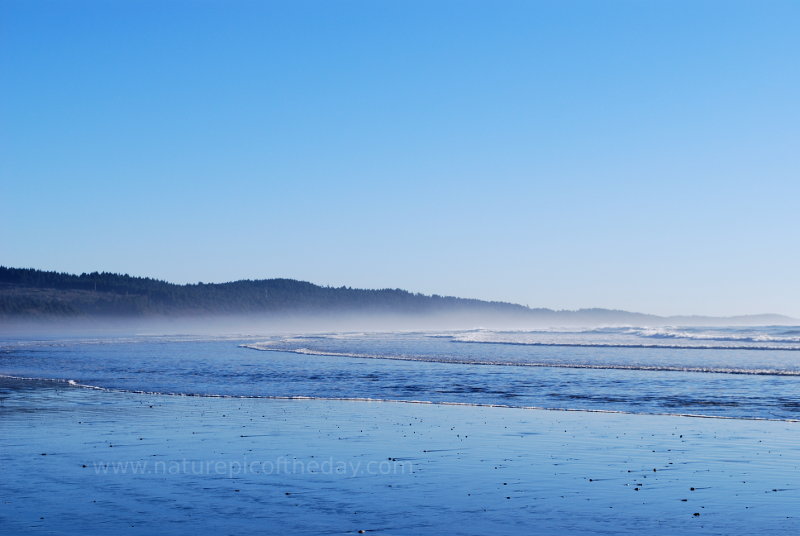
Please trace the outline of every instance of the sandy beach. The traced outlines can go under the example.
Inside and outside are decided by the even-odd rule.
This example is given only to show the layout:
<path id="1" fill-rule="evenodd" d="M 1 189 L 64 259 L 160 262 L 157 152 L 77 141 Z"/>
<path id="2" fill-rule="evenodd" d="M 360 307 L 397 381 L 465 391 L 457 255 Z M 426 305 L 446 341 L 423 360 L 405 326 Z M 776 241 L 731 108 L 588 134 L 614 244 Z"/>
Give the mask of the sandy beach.
<path id="1" fill-rule="evenodd" d="M 13 534 L 119 533 L 124 534 L 239 534 L 243 533 L 366 534 L 579 534 L 628 533 L 671 534 L 796 533 L 800 527 L 795 508 L 800 496 L 800 448 L 796 440 L 799 424 L 792 422 L 532 410 L 482 407 L 308 400 L 270 400 L 146 395 L 92 390 L 52 383 L 2 379 L 0 411 L 0 459 L 2 466 L 0 524 Z"/>

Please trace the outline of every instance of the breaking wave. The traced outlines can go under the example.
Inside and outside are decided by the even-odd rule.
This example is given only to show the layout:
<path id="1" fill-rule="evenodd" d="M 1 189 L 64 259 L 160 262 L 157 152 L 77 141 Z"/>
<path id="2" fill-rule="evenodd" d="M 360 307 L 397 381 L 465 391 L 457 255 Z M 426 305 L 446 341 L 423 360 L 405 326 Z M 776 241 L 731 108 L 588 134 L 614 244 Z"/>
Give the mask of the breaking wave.
<path id="1" fill-rule="evenodd" d="M 756 368 L 686 366 L 598 363 L 577 363 L 486 360 L 439 356 L 435 357 L 411 355 L 376 354 L 319 350 L 302 347 L 296 348 L 274 347 L 269 343 L 257 343 L 255 344 L 243 344 L 239 347 L 262 351 L 285 352 L 306 355 L 358 358 L 365 359 L 379 359 L 472 365 L 511 366 L 526 367 L 544 367 L 611 370 L 656 371 L 686 372 L 770 376 L 800 376 L 800 370 L 791 370 Z M 582 345 L 599 347 L 601 345 Z M 504 344 L 518 344 L 516 343 L 500 343 Z"/>
<path id="2" fill-rule="evenodd" d="M 632 327 L 612 327 L 577 330 L 558 329 L 519 331 L 474 330 L 456 333 L 435 335 L 436 337 L 447 338 L 455 342 L 493 344 L 511 344 L 537 346 L 573 346 L 627 348 L 705 349 L 726 350 L 777 350 L 800 351 L 800 329 L 783 326 L 736 328 L 654 327 Z"/>

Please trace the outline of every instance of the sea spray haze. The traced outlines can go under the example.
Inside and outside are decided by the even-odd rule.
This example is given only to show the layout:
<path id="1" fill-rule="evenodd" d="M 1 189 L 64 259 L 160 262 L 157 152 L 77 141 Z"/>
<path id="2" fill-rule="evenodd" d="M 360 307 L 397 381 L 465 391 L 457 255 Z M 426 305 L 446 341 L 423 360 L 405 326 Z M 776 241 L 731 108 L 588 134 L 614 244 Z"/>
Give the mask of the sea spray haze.
<path id="1" fill-rule="evenodd" d="M 462 329 L 482 326 L 497 329 L 529 329 L 533 327 L 639 325 L 647 326 L 793 324 L 795 320 L 782 315 L 765 314 L 718 318 L 695 316 L 668 317 L 611 309 L 556 310 L 523 306 L 519 304 L 416 293 L 400 289 L 365 289 L 325 286 L 289 279 L 240 280 L 226 283 L 177 285 L 157 279 L 110 273 L 84 273 L 79 275 L 0 266 L 0 333 L 96 333 L 100 330 L 112 333 L 144 332 L 165 334 L 187 332 L 212 334 L 334 330 Z"/>

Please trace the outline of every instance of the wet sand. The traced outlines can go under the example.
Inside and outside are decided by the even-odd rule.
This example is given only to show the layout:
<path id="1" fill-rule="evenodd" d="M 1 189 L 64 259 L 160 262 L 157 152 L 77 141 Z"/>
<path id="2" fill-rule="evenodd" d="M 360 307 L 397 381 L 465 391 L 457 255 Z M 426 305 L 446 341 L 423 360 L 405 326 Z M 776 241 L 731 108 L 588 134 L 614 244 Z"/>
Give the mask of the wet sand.
<path id="1" fill-rule="evenodd" d="M 800 518 L 795 510 L 800 500 L 800 423 L 789 422 L 529 410 L 502 408 L 313 400 L 271 400 L 166 396 L 97 391 L 48 383 L 4 379 L 0 381 L 0 532 L 7 534 L 285 534 L 412 534 L 435 533 L 460 534 L 788 534 L 800 532 Z"/>

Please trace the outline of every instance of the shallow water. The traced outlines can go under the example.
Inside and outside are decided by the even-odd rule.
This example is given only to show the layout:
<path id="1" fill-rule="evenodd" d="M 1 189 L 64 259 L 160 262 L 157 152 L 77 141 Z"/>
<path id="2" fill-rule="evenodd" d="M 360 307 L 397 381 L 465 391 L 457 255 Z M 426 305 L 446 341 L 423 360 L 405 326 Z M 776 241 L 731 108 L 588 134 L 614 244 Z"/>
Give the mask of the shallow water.
<path id="1" fill-rule="evenodd" d="M 11 376 L 71 380 L 84 385 L 123 390 L 210 395 L 274 397 L 364 398 L 648 413 L 687 414 L 741 418 L 800 419 L 800 347 L 796 343 L 798 328 L 780 326 L 759 328 L 690 328 L 649 330 L 642 328 L 607 328 L 602 330 L 502 332 L 482 330 L 441 333 L 336 333 L 261 338 L 204 340 L 191 337 L 141 337 L 42 341 L 7 340 L 0 343 L 0 373 Z M 781 346 L 777 349 L 765 349 L 764 344 Z M 713 347 L 697 347 L 697 340 Z"/>

